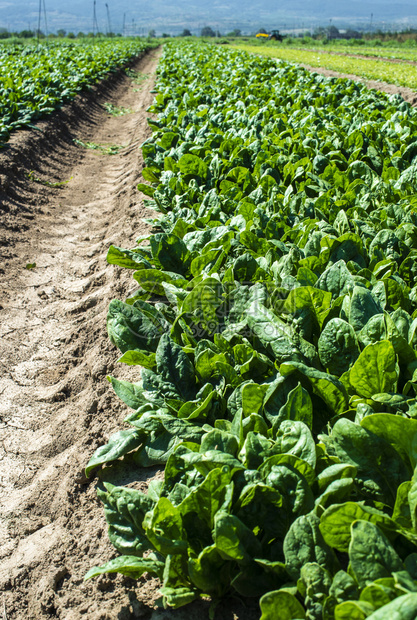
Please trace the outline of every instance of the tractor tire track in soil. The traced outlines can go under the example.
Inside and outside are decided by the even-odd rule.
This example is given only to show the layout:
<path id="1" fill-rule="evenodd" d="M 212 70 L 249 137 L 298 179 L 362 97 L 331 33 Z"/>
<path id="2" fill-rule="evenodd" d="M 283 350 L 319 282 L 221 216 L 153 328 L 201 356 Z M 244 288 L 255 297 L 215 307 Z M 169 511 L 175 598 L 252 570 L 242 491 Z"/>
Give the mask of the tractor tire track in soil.
<path id="1" fill-rule="evenodd" d="M 131 65 L 143 79 L 134 81 L 121 70 L 40 125 L 37 130 L 16 133 L 0 157 L 1 218 L 0 347 L 0 515 L 0 609 L 8 620 L 25 618 L 120 619 L 150 617 L 156 593 L 156 580 L 142 580 L 139 591 L 135 581 L 111 575 L 83 584 L 86 570 L 115 556 L 107 537 L 103 510 L 98 500 L 94 481 L 86 483 L 82 471 L 93 451 L 121 426 L 127 408 L 112 392 L 105 374 L 134 379 L 131 369 L 114 364 L 119 355 L 109 342 L 104 324 L 108 305 L 112 297 L 125 298 L 132 289 L 131 273 L 106 264 L 106 252 L 111 243 L 124 246 L 135 245 L 135 238 L 149 229 L 140 219 L 147 214 L 135 186 L 140 179 L 141 161 L 140 145 L 150 134 L 146 119 L 159 52 L 153 51 Z M 74 141 L 124 145 L 118 154 L 111 155 L 77 146 Z M 131 113 L 114 118 L 105 110 L 104 102 L 131 109 Z M 28 263 L 37 263 L 33 269 L 24 269 Z M 156 473 L 144 470 L 144 479 Z"/>

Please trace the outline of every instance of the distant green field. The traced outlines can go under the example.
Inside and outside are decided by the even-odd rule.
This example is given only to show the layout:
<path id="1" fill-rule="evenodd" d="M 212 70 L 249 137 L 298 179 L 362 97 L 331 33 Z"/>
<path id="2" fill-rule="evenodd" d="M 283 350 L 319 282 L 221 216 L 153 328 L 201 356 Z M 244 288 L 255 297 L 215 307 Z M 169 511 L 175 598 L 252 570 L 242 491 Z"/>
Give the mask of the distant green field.
<path id="1" fill-rule="evenodd" d="M 0 144 L 7 141 L 12 130 L 29 125 L 38 118 L 51 112 L 63 102 L 72 98 L 85 87 L 103 78 L 108 72 L 125 65 L 133 58 L 152 45 L 148 41 L 128 39 L 109 39 L 79 42 L 59 41 L 44 43 L 38 45 L 34 42 L 15 44 L 8 43 L 0 45 Z"/>
<path id="2" fill-rule="evenodd" d="M 354 39 L 347 40 L 343 39 L 314 39 L 310 37 L 287 37 L 282 43 L 260 39 L 252 38 L 249 44 L 263 47 L 299 49 L 305 51 L 312 51 L 335 52 L 340 54 L 373 56 L 379 58 L 389 58 L 413 61 L 417 61 L 417 44 L 413 41 L 400 42 L 398 41 L 386 41 L 384 42 L 372 40 Z M 244 43 L 244 37 L 239 40 Z M 239 39 L 234 39 L 237 44 Z"/>
<path id="3" fill-rule="evenodd" d="M 271 45 L 248 45 L 235 43 L 234 47 L 250 52 L 284 60 L 291 62 L 305 64 L 315 67 L 328 69 L 344 73 L 354 74 L 369 80 L 379 80 L 417 90 L 417 66 L 405 63 L 394 63 L 382 60 L 374 60 L 359 58 L 352 56 L 341 56 L 328 53 L 327 48 L 315 51 L 308 51 L 286 46 Z"/>
<path id="4" fill-rule="evenodd" d="M 378 58 L 385 58 L 412 61 L 417 61 L 417 49 L 411 49 L 397 48 L 393 49 L 384 47 L 378 48 L 366 46 L 361 47 L 345 46 L 335 44 L 317 45 L 315 44 L 306 46 L 292 45 L 291 49 L 299 49 L 303 51 L 321 51 L 325 53 L 334 52 L 339 54 L 372 56 Z"/>

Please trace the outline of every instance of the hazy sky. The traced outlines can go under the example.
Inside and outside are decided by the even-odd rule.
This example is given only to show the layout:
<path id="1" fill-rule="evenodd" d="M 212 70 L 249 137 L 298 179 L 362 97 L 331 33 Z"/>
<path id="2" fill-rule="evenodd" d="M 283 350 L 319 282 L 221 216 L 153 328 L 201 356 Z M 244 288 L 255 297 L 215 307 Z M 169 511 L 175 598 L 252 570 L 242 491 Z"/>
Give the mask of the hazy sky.
<path id="1" fill-rule="evenodd" d="M 232 27 L 239 27 L 249 31 L 263 24 L 268 28 L 303 28 L 332 24 L 341 27 L 348 25 L 386 29 L 392 27 L 417 26 L 417 3 L 408 1 L 396 2 L 389 0 L 282 0 L 170 0 L 107 0 L 112 31 L 121 31 L 123 24 L 127 27 L 145 30 L 150 27 L 174 29 L 188 26 L 195 30 L 205 25 L 218 26 L 224 31 Z M 45 3 L 48 30 L 54 32 L 59 28 L 76 31 L 90 31 L 93 24 L 93 0 L 40 0 Z M 37 27 L 39 0 L 0 1 L 0 26 L 15 30 Z M 106 31 L 108 27 L 107 13 L 104 0 L 96 0 L 97 19 L 101 30 Z M 41 26 L 44 30 L 44 17 L 42 13 Z"/>

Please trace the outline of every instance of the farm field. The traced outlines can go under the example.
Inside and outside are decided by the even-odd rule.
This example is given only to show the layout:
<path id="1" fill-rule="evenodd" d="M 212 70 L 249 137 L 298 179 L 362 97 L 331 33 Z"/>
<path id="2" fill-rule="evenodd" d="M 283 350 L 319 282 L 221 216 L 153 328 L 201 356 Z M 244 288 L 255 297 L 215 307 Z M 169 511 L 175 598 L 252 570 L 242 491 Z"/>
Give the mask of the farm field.
<path id="1" fill-rule="evenodd" d="M 415 165 L 417 113 L 398 96 L 380 94 L 352 81 L 328 79 L 295 66 L 220 46 L 171 43 L 164 46 L 154 81 L 159 49 L 137 62 L 129 76 L 120 72 L 34 130 L 14 134 L 0 158 L 0 179 L 5 201 L 1 249 L 5 266 L 1 305 L 3 458 L 0 583 L 7 618 L 106 618 L 272 620 L 280 619 L 415 618 L 417 612 L 416 443 L 417 206 Z"/>
<path id="2" fill-rule="evenodd" d="M 321 41 L 308 38 L 302 39 L 292 38 L 290 43 L 286 40 L 278 43 L 273 41 L 253 41 L 257 46 L 262 47 L 297 49 L 307 51 L 319 51 L 327 54 L 331 53 L 350 56 L 359 56 L 381 58 L 385 58 L 393 60 L 404 60 L 409 62 L 413 62 L 417 61 L 417 48 L 403 45 L 395 47 L 386 43 L 380 46 L 376 46 L 372 41 L 368 41 L 364 44 L 355 43 L 342 40 Z"/>
<path id="3" fill-rule="evenodd" d="M 233 46 L 245 51 L 283 60 L 290 62 L 294 62 L 308 65 L 312 67 L 332 70 L 344 74 L 351 74 L 369 80 L 379 81 L 406 87 L 413 90 L 417 90 L 417 75 L 416 68 L 413 64 L 405 63 L 395 63 L 382 59 L 366 59 L 355 56 L 332 54 L 323 49 L 313 50 L 296 49 L 292 47 L 278 46 L 247 45 L 238 43 Z"/>
<path id="4" fill-rule="evenodd" d="M 329 44 L 325 46 L 300 46 L 295 45 L 294 48 L 309 51 L 318 51 L 326 53 L 331 53 L 341 55 L 377 58 L 395 60 L 399 60 L 413 63 L 417 61 L 417 49 L 407 50 L 400 48 L 396 49 L 384 48 L 378 48 L 366 46 L 362 47 L 350 47 L 336 46 Z"/>
<path id="5" fill-rule="evenodd" d="M 146 41 L 112 39 L 87 42 L 66 43 L 60 42 L 50 42 L 42 44 L 8 44 L 0 46 L 0 62 L 2 69 L 2 76 L 0 80 L 0 146 L 8 140 L 11 131 L 25 127 L 55 110 L 59 105 L 74 98 L 76 94 L 101 80 L 111 71 L 115 71 L 121 67 L 126 66 L 129 61 L 156 44 Z"/>

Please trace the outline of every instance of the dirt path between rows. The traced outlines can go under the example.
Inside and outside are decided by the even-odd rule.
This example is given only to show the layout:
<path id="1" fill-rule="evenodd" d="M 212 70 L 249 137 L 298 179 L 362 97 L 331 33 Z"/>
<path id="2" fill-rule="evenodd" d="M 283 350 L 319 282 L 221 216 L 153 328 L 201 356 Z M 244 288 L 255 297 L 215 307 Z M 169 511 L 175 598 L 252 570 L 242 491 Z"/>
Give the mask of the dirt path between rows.
<path id="1" fill-rule="evenodd" d="M 98 501 L 94 483 L 84 484 L 82 471 L 93 451 L 121 426 L 127 410 L 109 388 L 106 373 L 128 378 L 130 368 L 115 366 L 117 351 L 109 343 L 104 325 L 108 303 L 114 297 L 124 298 L 132 288 L 131 274 L 107 265 L 105 258 L 108 245 L 134 246 L 136 237 L 148 230 L 140 219 L 147 215 L 135 187 L 140 177 L 141 157 L 139 146 L 150 134 L 146 119 L 159 52 L 153 51 L 131 66 L 140 75 L 136 82 L 121 72 L 103 86 L 97 87 L 52 119 L 39 124 L 38 130 L 17 133 L 0 157 L 2 235 L 0 241 L 1 268 L 0 299 L 0 517 L 0 618 L 117 619 L 149 617 L 156 584 L 143 582 L 140 594 L 135 591 L 135 582 L 119 577 L 82 583 L 86 570 L 116 555 L 107 539 L 103 510 Z M 74 139 L 92 143 L 124 145 L 117 155 L 109 155 L 74 144 Z M 116 118 L 105 111 L 105 101 L 132 111 Z M 66 182 L 54 188 L 42 183 Z M 33 269 L 24 268 L 29 263 L 37 263 Z"/>

